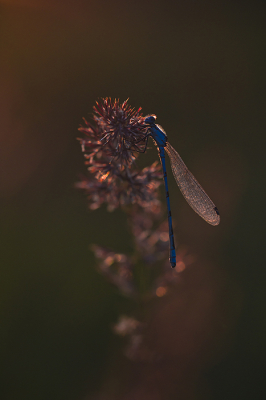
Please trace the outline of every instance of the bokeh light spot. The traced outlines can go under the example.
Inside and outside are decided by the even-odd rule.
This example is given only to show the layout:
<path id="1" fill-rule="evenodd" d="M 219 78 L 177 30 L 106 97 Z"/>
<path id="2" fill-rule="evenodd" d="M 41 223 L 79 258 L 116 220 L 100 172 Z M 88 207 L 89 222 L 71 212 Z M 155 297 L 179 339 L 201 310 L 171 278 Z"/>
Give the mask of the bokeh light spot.
<path id="1" fill-rule="evenodd" d="M 183 261 L 179 261 L 176 263 L 176 267 L 175 268 L 177 272 L 182 272 L 186 267 L 185 263 Z"/>
<path id="2" fill-rule="evenodd" d="M 159 297 L 163 297 L 167 292 L 167 288 L 165 287 L 158 287 L 156 290 L 156 295 Z"/>

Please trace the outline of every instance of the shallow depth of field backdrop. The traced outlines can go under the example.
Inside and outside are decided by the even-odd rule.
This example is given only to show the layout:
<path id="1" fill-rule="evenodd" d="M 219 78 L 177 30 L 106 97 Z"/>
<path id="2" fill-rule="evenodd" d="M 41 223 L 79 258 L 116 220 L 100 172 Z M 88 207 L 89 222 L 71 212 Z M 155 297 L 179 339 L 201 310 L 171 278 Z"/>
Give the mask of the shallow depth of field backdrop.
<path id="1" fill-rule="evenodd" d="M 86 170 L 77 137 L 82 117 L 88 118 L 96 99 L 108 96 L 125 100 L 138 109 L 141 105 L 144 114 L 155 113 L 174 146 L 220 210 L 222 224 L 215 228 L 208 225 L 193 212 L 183 199 L 170 173 L 170 188 L 176 240 L 197 256 L 197 261 L 181 274 L 181 285 L 185 299 L 178 295 L 160 300 L 150 339 L 174 359 L 165 399 L 259 399 L 266 397 L 266 275 L 264 251 L 265 245 L 265 134 L 266 8 L 263 1 L 163 1 L 8 0 L 0 2 L 0 118 L 1 252 L 0 328 L 1 400 L 35 399 L 51 400 L 135 398 L 130 392 L 139 385 L 138 399 L 159 399 L 157 392 L 145 394 L 146 370 L 148 386 L 153 381 L 148 366 L 133 366 L 123 355 L 123 345 L 110 329 L 121 313 L 127 313 L 131 306 L 95 269 L 95 260 L 89 248 L 90 244 L 97 243 L 121 252 L 130 252 L 132 244 L 122 211 L 108 213 L 105 207 L 88 212 L 85 194 L 73 188 L 74 184 Z M 158 156 L 155 147 L 140 158 L 142 165 L 150 165 Z M 181 301 L 183 305 L 182 319 L 177 311 Z M 191 329 L 185 318 L 188 313 L 191 319 Z M 184 320 L 186 324 L 185 340 L 182 336 Z M 140 378 L 135 371 L 142 367 Z"/>

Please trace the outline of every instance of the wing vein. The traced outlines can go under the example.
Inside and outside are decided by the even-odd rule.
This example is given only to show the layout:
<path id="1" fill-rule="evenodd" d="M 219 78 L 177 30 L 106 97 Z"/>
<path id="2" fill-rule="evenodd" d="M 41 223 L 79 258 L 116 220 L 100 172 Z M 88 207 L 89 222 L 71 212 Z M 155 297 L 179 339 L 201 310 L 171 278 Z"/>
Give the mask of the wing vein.
<path id="1" fill-rule="evenodd" d="M 219 213 L 217 208 L 193 175 L 188 169 L 183 161 L 179 155 L 173 147 L 167 142 L 165 149 L 169 157 L 173 174 L 182 194 L 188 203 L 196 213 L 202 217 L 205 221 L 212 225 L 218 225 L 220 221 Z"/>

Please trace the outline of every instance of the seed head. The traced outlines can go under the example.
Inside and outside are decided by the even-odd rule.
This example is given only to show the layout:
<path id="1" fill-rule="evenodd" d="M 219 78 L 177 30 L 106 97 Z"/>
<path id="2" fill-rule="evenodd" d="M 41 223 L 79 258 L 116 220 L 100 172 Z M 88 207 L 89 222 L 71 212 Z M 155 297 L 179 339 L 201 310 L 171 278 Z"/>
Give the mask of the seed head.
<path id="1" fill-rule="evenodd" d="M 144 151 L 146 147 L 146 142 L 147 126 L 145 123 L 145 119 L 140 113 L 141 107 L 137 111 L 128 105 L 127 100 L 121 105 L 117 99 L 113 101 L 109 98 L 108 97 L 95 105 L 93 118 L 94 124 L 89 123 L 84 118 L 85 126 L 80 126 L 79 131 L 83 133 L 85 137 L 77 139 L 80 141 L 90 175 L 75 185 L 79 188 L 85 189 L 88 195 L 90 208 L 95 209 L 99 207 L 102 203 L 107 203 L 109 211 L 120 206 L 137 203 L 143 207 L 154 205 L 158 200 L 158 189 L 162 181 L 161 167 L 157 162 L 142 170 L 138 170 L 135 163 L 138 154 Z"/>
<path id="2" fill-rule="evenodd" d="M 137 155 L 133 153 L 143 151 L 144 145 L 143 140 L 147 132 L 147 126 L 144 121 L 145 119 L 140 113 L 141 107 L 137 111 L 128 105 L 128 99 L 120 105 L 119 100 L 112 101 L 111 98 L 105 98 L 100 102 L 96 102 L 96 106 L 94 106 L 94 112 L 93 119 L 96 124 L 95 128 L 85 120 L 86 127 L 80 127 L 79 130 L 87 134 L 89 140 L 85 140 L 84 145 L 95 149 L 90 155 L 90 158 L 95 155 L 100 151 L 103 151 L 108 160 L 115 164 L 118 168 L 123 169 L 127 166 L 132 164 Z"/>

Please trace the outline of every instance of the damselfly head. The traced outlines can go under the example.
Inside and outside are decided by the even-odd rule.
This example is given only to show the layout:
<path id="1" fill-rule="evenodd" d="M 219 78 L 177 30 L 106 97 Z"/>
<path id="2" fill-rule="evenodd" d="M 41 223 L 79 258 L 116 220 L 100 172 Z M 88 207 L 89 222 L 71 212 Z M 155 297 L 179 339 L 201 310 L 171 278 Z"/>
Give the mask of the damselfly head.
<path id="1" fill-rule="evenodd" d="M 149 115 L 145 118 L 144 123 L 147 124 L 154 124 L 157 117 L 155 116 L 157 115 L 151 114 L 153 115 Z"/>

